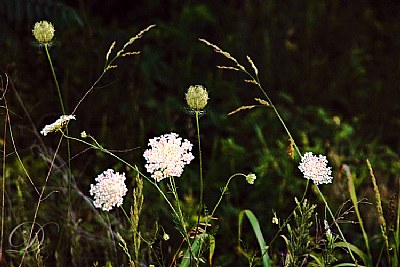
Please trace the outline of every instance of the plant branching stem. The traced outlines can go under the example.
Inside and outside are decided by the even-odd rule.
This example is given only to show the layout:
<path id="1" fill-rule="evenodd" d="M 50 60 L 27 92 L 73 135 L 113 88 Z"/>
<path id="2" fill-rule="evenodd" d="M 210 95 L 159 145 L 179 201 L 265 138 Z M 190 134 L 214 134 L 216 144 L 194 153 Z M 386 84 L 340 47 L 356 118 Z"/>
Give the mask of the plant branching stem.
<path id="1" fill-rule="evenodd" d="M 328 204 L 324 196 L 317 185 L 314 186 L 317 188 L 318 193 L 323 201 L 336 227 L 342 240 L 346 243 L 347 249 L 353 261 L 356 262 L 356 260 L 350 248 L 349 244 L 346 240 L 337 221 Z"/>

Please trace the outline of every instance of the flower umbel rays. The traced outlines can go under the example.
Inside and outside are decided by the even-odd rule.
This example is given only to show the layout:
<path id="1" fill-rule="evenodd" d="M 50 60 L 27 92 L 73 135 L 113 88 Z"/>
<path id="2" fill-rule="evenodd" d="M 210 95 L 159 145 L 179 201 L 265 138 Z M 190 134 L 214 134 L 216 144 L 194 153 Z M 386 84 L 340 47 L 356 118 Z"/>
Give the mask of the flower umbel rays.
<path id="1" fill-rule="evenodd" d="M 98 183 L 94 185 L 92 183 L 90 186 L 90 195 L 94 196 L 94 200 L 93 203 L 96 208 L 100 208 L 104 211 L 109 211 L 115 206 L 120 207 L 123 203 L 123 198 L 128 190 L 125 184 L 125 173 L 120 174 L 111 169 L 108 169 L 96 177 L 95 180 Z"/>
<path id="2" fill-rule="evenodd" d="M 53 39 L 55 30 L 53 24 L 47 21 L 41 21 L 35 23 L 34 28 L 32 31 L 33 34 L 36 40 L 41 44 L 48 44 Z"/>
<path id="3" fill-rule="evenodd" d="M 75 115 L 61 115 L 59 119 L 57 119 L 54 123 L 47 125 L 42 129 L 40 133 L 45 136 L 49 133 L 52 132 L 54 132 L 60 130 L 67 125 L 70 120 L 76 120 Z"/>
<path id="4" fill-rule="evenodd" d="M 332 170 L 331 172 L 331 167 L 327 167 L 328 162 L 325 156 L 321 155 L 317 156 L 313 155 L 312 152 L 307 152 L 302 156 L 301 161 L 298 167 L 303 174 L 304 178 L 313 180 L 316 185 L 321 184 L 325 184 L 332 183 L 333 176 L 331 176 Z"/>
<path id="5" fill-rule="evenodd" d="M 146 150 L 143 155 L 147 162 L 145 166 L 148 172 L 152 174 L 151 177 L 155 179 L 158 182 L 165 178 L 174 176 L 175 177 L 180 177 L 183 172 L 184 165 L 189 164 L 194 158 L 191 152 L 193 145 L 186 139 L 182 140 L 177 133 L 170 133 L 149 140 L 148 144 L 151 148 Z"/>

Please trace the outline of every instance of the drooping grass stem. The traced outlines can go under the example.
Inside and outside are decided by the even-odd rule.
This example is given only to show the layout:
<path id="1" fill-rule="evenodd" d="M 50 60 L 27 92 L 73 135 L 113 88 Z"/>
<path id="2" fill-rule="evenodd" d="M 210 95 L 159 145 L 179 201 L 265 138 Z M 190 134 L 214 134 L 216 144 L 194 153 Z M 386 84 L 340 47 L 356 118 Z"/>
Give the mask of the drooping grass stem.
<path id="1" fill-rule="evenodd" d="M 266 91 L 262 86 L 258 74 L 258 70 L 251 58 L 247 55 L 247 59 L 251 66 L 254 72 L 254 75 L 251 73 L 232 56 L 228 52 L 224 51 L 216 45 L 213 44 L 204 39 L 199 39 L 200 41 L 213 48 L 215 52 L 220 54 L 231 61 L 234 62 L 235 66 L 219 66 L 219 68 L 224 69 L 228 69 L 242 72 L 251 78 L 248 82 L 256 84 L 266 98 L 270 107 L 272 107 L 275 113 L 286 132 L 288 136 L 291 140 L 293 142 L 293 146 L 300 157 L 302 157 L 302 154 L 297 146 L 293 137 L 291 133 L 279 112 L 268 95 Z M 335 219 L 333 214 L 329 206 L 321 192 L 316 185 L 317 190 L 330 214 L 335 222 L 336 227 L 337 227 L 341 237 L 346 244 L 350 255 L 354 262 L 356 261 L 352 253 L 348 243 L 347 243 L 343 234 L 338 224 Z M 276 238 L 293 214 L 295 210 L 293 210 L 280 228 L 275 236 L 270 243 L 270 246 Z M 300 202 L 303 202 L 309 187 L 309 180 L 307 180 L 306 187 Z"/>

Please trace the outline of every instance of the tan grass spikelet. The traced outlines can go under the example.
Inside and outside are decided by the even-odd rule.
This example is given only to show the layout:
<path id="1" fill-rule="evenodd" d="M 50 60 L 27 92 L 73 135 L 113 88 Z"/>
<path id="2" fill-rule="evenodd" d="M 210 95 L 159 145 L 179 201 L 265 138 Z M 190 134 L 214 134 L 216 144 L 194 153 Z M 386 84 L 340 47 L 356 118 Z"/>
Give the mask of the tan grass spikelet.
<path id="1" fill-rule="evenodd" d="M 261 105 L 249 105 L 247 106 L 242 106 L 229 113 L 228 112 L 228 117 L 229 116 L 244 110 L 249 110 L 259 106 Z M 256 101 L 262 105 L 268 107 L 270 107 L 270 104 L 265 100 L 259 98 L 255 98 Z"/>

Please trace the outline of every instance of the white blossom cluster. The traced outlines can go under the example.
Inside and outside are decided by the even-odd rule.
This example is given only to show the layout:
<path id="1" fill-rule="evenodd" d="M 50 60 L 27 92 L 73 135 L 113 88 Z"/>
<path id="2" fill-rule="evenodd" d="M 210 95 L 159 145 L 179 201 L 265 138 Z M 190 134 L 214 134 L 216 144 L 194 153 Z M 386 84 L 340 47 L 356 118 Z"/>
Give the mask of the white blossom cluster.
<path id="1" fill-rule="evenodd" d="M 92 183 L 90 186 L 90 195 L 94 196 L 94 200 L 93 203 L 96 208 L 100 208 L 104 211 L 109 211 L 115 206 L 120 207 L 123 203 L 123 198 L 128 190 L 125 184 L 125 173 L 120 174 L 111 169 L 108 169 L 96 177 L 95 180 L 98 183 L 94 185 Z"/>
<path id="2" fill-rule="evenodd" d="M 175 177 L 180 177 L 183 172 L 184 165 L 189 164 L 194 158 L 191 152 L 192 144 L 186 139 L 182 140 L 177 133 L 170 133 L 149 140 L 148 144 L 151 148 L 146 150 L 143 155 L 147 162 L 145 166 L 148 172 L 152 174 L 151 176 L 158 182 L 165 178 L 174 176 Z"/>
<path id="3" fill-rule="evenodd" d="M 46 136 L 48 133 L 53 132 L 60 130 L 67 125 L 70 120 L 76 120 L 75 115 L 61 115 L 59 119 L 57 119 L 54 123 L 47 125 L 42 129 L 40 133 L 44 136 Z"/>
<path id="4" fill-rule="evenodd" d="M 331 172 L 331 167 L 327 167 L 328 162 L 325 156 L 322 155 L 316 156 L 311 152 L 307 152 L 302 156 L 301 161 L 298 167 L 303 174 L 304 178 L 313 180 L 316 185 L 321 184 L 325 184 L 332 183 L 333 176 L 331 176 L 332 170 Z"/>

